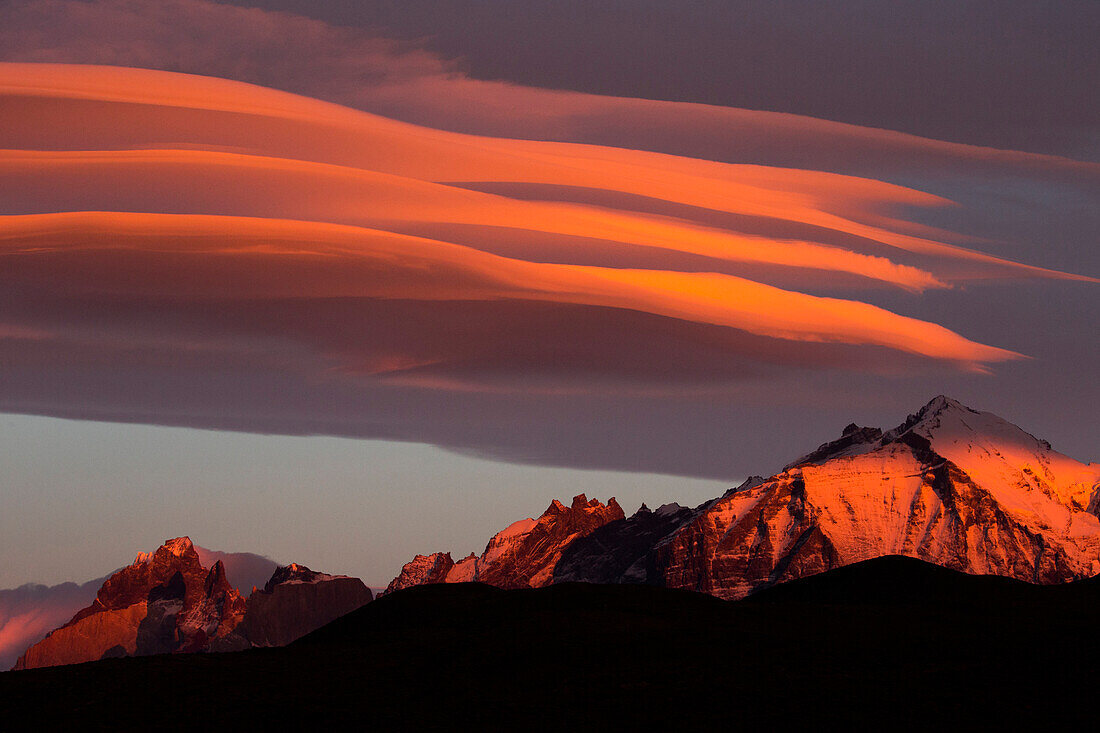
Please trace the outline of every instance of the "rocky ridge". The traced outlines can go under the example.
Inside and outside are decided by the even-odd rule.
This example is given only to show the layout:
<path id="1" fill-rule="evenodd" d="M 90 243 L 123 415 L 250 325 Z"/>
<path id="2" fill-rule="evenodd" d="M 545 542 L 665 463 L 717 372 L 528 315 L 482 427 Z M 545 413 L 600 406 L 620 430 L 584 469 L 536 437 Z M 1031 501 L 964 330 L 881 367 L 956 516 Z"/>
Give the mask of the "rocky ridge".
<path id="1" fill-rule="evenodd" d="M 560 560 L 562 551 L 576 540 L 587 536 L 609 523 L 624 519 L 625 515 L 613 496 L 606 505 L 595 499 L 589 500 L 583 493 L 574 497 L 569 508 L 555 499 L 538 519 L 527 518 L 514 523 L 491 538 L 481 556 L 471 555 L 455 564 L 449 553 L 435 553 L 431 555 L 418 555 L 403 567 L 401 573 L 387 586 L 386 593 L 417 585 L 477 581 L 503 588 L 541 587 L 553 583 L 554 569 Z"/>
<path id="2" fill-rule="evenodd" d="M 758 589 L 883 555 L 905 555 L 968 573 L 1006 576 L 1035 583 L 1056 583 L 1100 574 L 1100 465 L 1081 463 L 1054 451 L 1050 445 L 995 415 L 974 410 L 940 395 L 892 430 L 848 425 L 839 439 L 825 443 L 769 478 L 756 477 L 693 510 L 669 504 L 653 513 L 644 507 L 628 519 L 616 516 L 581 534 L 557 533 L 553 550 L 542 544 L 542 558 L 558 558 L 548 576 L 544 566 L 526 576 L 539 582 L 643 583 L 704 592 L 726 599 L 740 598 Z M 505 573 L 483 571 L 489 550 L 504 542 L 517 523 L 490 542 L 485 555 L 453 564 L 449 555 L 419 556 L 403 570 L 390 589 L 427 582 L 478 580 L 503 587 L 521 587 L 513 581 L 526 556 L 520 553 Z M 462 563 L 473 564 L 473 572 L 458 572 Z M 526 536 L 522 527 L 512 533 Z"/>
<path id="3" fill-rule="evenodd" d="M 77 663 L 109 657 L 209 651 L 229 651 L 251 647 L 284 644 L 372 600 L 370 592 L 358 579 L 316 573 L 298 564 L 277 568 L 262 591 L 256 591 L 246 600 L 229 582 L 221 559 L 204 568 L 198 552 L 188 537 L 170 539 L 153 553 L 140 553 L 132 564 L 107 577 L 91 604 L 77 612 L 72 619 L 26 650 L 14 667 L 20 669 Z"/>
<path id="4" fill-rule="evenodd" d="M 240 631 L 252 646 L 283 646 L 372 601 L 371 591 L 357 578 L 315 572 L 302 565 L 293 564 L 278 568 L 262 590 L 255 591 L 249 598 Z"/>

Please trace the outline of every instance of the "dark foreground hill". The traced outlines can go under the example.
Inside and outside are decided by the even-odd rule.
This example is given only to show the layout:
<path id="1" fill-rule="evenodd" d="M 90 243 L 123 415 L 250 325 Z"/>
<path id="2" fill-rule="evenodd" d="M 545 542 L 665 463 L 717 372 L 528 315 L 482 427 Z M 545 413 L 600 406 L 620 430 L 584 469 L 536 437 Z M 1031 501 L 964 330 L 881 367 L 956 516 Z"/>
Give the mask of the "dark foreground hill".
<path id="1" fill-rule="evenodd" d="M 342 618 L 287 647 L 222 654 L 174 655 L 108 660 L 73 666 L 0 674 L 1 726 L 47 729 L 68 721 L 81 727 L 187 729 L 233 726 L 255 728 L 497 729 L 507 726 L 541 730 L 606 728 L 683 729 L 710 723 L 730 730 L 759 725 L 782 728 L 846 724 L 885 729 L 969 725 L 983 728 L 1091 722 L 1098 716 L 1092 701 L 1099 682 L 1100 585 L 1093 581 L 1044 588 L 1006 579 L 968 576 L 911 559 L 888 556 L 780 586 L 737 603 L 704 595 L 644 586 L 563 584 L 535 590 L 502 590 L 479 584 L 429 585 L 396 592 Z"/>

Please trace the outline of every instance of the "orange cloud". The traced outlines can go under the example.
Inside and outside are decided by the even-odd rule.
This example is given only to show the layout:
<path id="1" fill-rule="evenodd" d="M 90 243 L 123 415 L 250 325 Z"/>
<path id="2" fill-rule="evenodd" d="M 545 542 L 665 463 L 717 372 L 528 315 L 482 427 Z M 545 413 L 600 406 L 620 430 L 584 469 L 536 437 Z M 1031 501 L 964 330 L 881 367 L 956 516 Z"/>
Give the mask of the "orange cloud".
<path id="1" fill-rule="evenodd" d="M 962 246 L 970 240 L 914 221 L 906 213 L 953 208 L 941 197 L 883 181 L 810 170 L 731 164 L 622 148 L 474 136 L 412 125 L 321 101 L 225 80 L 137 69 L 0 63 L 0 102 L 6 110 L 0 141 L 0 283 L 0 362 L 7 378 L 0 388 L 3 409 L 51 414 L 292 432 L 318 431 L 487 445 L 507 444 L 513 402 L 534 395 L 701 395 L 839 369 L 879 375 L 982 371 L 1021 355 L 904 311 L 930 290 L 945 290 L 984 277 L 1088 279 L 1010 261 Z M 476 396 L 475 412 L 498 410 L 477 441 L 469 437 L 463 394 Z M 890 308 L 863 301 L 891 292 Z"/>
<path id="2" fill-rule="evenodd" d="M 744 455 L 767 455 L 776 432 L 743 430 L 787 405 L 786 435 L 812 404 L 919 399 L 963 386 L 1011 392 L 1058 377 L 1062 393 L 1075 394 L 1091 356 L 1072 326 L 1073 315 L 1088 311 L 1095 274 L 1097 163 L 945 142 L 790 114 L 532 88 L 466 77 L 457 65 L 409 44 L 285 13 L 193 0 L 163 2 L 27 0 L 0 7 L 0 60 L 0 68 L 0 410 L 247 430 L 418 440 L 527 460 L 729 476 L 733 433 Z M 1017 350 L 1040 358 L 1010 365 Z M 996 381 L 970 376 L 995 367 Z"/>
<path id="3" fill-rule="evenodd" d="M 1016 357 L 1012 352 L 974 343 L 944 328 L 861 303 L 797 293 L 728 275 L 535 263 L 501 257 L 454 244 L 376 230 L 322 223 L 259 218 L 103 212 L 72 213 L 0 217 L 0 250 L 12 273 L 44 271 L 53 289 L 190 299 L 376 298 L 439 301 L 480 300 L 527 300 L 628 309 L 783 339 L 883 346 L 931 358 L 976 365 Z M 35 260 L 49 261 L 45 268 L 35 268 Z"/>
<path id="4" fill-rule="evenodd" d="M 25 196 L 51 201 L 60 208 L 124 208 L 155 196 L 176 211 L 215 211 L 257 216 L 280 214 L 306 219 L 393 228 L 412 223 L 479 225 L 595 239 L 694 254 L 721 260 L 778 265 L 848 273 L 918 291 L 945 285 L 930 273 L 881 258 L 812 242 L 754 236 L 700 226 L 670 218 L 573 204 L 524 201 L 361 169 L 282 158 L 196 150 L 142 150 L 138 151 L 0 151 L 0 181 L 22 188 Z"/>
<path id="5" fill-rule="evenodd" d="M 641 237 L 659 247 L 678 241 L 685 250 L 713 256 L 715 250 L 736 257 L 758 250 L 750 259 L 777 262 L 793 256 L 812 267 L 849 258 L 848 264 L 826 268 L 861 272 L 914 290 L 943 285 L 934 274 L 867 258 L 856 264 L 845 253 L 816 251 L 807 242 L 730 242 L 731 232 L 685 231 L 685 225 L 615 212 L 594 212 L 556 205 L 541 216 L 535 208 L 455 193 L 424 195 L 424 184 L 486 182 L 545 184 L 621 192 L 716 211 L 794 221 L 878 242 L 886 254 L 898 249 L 926 256 L 975 262 L 997 271 L 1010 270 L 1019 275 L 1077 279 L 1081 276 L 1020 264 L 928 237 L 942 233 L 878 213 L 887 208 L 945 205 L 944 199 L 888 183 L 821 172 L 726 164 L 621 148 L 489 138 L 418 127 L 325 102 L 226 80 L 136 69 L 48 64 L 0 64 L 0 95 L 22 99 L 7 136 L 23 144 L 6 147 L 70 148 L 91 142 L 101 149 L 162 147 L 183 142 L 195 148 L 192 168 L 202 152 L 234 150 L 280 160 L 223 159 L 214 165 L 280 169 L 288 175 L 341 175 L 332 169 L 290 170 L 305 161 L 339 166 L 345 178 L 375 176 L 374 184 L 401 189 L 419 182 L 417 211 L 394 211 L 394 219 L 432 217 L 432 204 L 448 194 L 467 215 L 451 214 L 456 220 L 512 226 L 516 220 L 554 222 L 558 232 L 636 242 Z M 114 155 L 120 163 L 154 162 L 149 150 L 124 159 L 121 153 L 55 156 L 51 165 L 108 165 Z M 79 115 L 83 125 L 75 134 L 47 122 Z M 162 152 L 161 164 L 185 164 L 181 152 Z M 24 167 L 48 169 L 44 160 L 23 159 Z M 380 183 L 384 174 L 403 178 Z M 141 114 L 124 114 L 137 104 Z"/>

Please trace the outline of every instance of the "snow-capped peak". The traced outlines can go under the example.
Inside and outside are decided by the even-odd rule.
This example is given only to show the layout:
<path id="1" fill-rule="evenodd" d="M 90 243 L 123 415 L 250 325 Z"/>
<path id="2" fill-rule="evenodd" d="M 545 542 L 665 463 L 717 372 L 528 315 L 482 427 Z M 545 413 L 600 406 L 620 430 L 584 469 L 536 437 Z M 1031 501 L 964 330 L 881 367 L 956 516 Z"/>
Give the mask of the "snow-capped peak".
<path id="1" fill-rule="evenodd" d="M 661 506 L 655 511 L 655 514 L 662 517 L 674 515 L 686 509 L 677 503 L 673 502 L 674 503 L 668 503 Z"/>
<path id="2" fill-rule="evenodd" d="M 974 413 L 978 412 L 958 401 L 945 395 L 941 394 L 935 397 L 917 412 L 920 415 L 927 415 L 938 414 L 948 410 Z"/>
<path id="3" fill-rule="evenodd" d="M 1070 518 L 1063 511 L 1087 511 L 1097 515 L 1097 504 L 1100 493 L 1100 465 L 1079 462 L 1054 450 L 1048 442 L 991 413 L 976 411 L 948 398 L 938 397 L 894 432 L 893 439 L 900 439 L 908 433 L 927 440 L 931 450 L 955 464 L 981 485 L 991 487 L 993 494 L 1009 509 L 1036 516 L 1049 526 L 1069 526 Z M 1040 509 L 1043 495 L 1056 499 L 1065 510 Z"/>
<path id="4" fill-rule="evenodd" d="M 491 562 L 497 559 L 508 549 L 523 537 L 530 533 L 537 524 L 536 520 L 532 518 L 526 518 L 515 522 L 492 537 L 487 545 L 482 557 L 483 562 Z"/>
<path id="5" fill-rule="evenodd" d="M 669 503 L 652 512 L 644 504 L 629 521 L 613 499 L 606 507 L 580 493 L 568 508 L 556 499 L 538 520 L 521 520 L 494 537 L 483 556 L 454 564 L 448 556 L 416 557 L 390 587 L 473 580 L 502 587 L 535 587 L 561 581 L 649 583 L 708 592 L 723 598 L 738 598 L 760 587 L 882 555 L 901 554 L 972 572 L 1050 583 L 1100 574 L 1100 464 L 1084 464 L 1057 453 L 1050 445 L 996 415 L 975 410 L 940 394 L 891 431 L 849 423 L 840 435 L 769 479 L 756 476 L 691 510 Z"/>
<path id="6" fill-rule="evenodd" d="M 948 396 L 942 394 L 935 397 L 895 428 L 887 431 L 872 427 L 861 427 L 853 423 L 845 427 L 840 438 L 823 444 L 813 451 L 784 467 L 784 471 L 808 464 L 818 465 L 836 458 L 859 456 L 899 440 L 910 433 L 929 441 L 933 450 L 945 440 L 951 443 L 965 442 L 974 445 L 983 445 L 990 442 L 1026 445 L 1037 451 L 1050 451 L 1050 444 L 1025 432 L 1015 425 L 993 414 L 977 411 Z"/>
<path id="7" fill-rule="evenodd" d="M 1048 441 L 1039 439 L 1010 422 L 992 413 L 972 409 L 953 399 L 939 395 L 896 428 L 884 434 L 881 442 L 885 445 L 911 433 L 928 440 L 933 450 L 959 444 L 966 444 L 972 453 L 974 448 L 984 448 L 987 452 L 998 454 L 997 449 L 989 450 L 993 446 L 1014 447 L 1035 454 L 1055 453 Z"/>
<path id="8" fill-rule="evenodd" d="M 526 518 L 514 522 L 503 530 L 497 533 L 496 537 L 502 539 L 526 534 L 534 527 L 537 522 L 532 518 Z"/>

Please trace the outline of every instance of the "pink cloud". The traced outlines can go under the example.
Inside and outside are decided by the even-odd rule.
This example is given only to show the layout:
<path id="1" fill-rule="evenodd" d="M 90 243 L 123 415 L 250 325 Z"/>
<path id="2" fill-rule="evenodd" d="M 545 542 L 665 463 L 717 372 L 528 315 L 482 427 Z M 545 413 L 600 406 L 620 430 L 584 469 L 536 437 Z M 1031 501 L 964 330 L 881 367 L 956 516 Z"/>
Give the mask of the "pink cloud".
<path id="1" fill-rule="evenodd" d="M 1006 251 L 969 224 L 971 183 L 988 175 L 1085 191 L 1100 181 L 1100 165 L 964 146 L 788 115 L 530 89 L 466 78 L 450 64 L 411 46 L 293 16 L 191 0 L 166 4 L 33 0 L 0 10 L 0 44 L 9 60 L 124 64 L 227 76 L 254 84 L 141 69 L 49 63 L 0 65 L 5 127 L 0 132 L 0 288 L 11 294 L 0 313 L 0 361 L 9 377 L 0 388 L 0 408 L 27 412 L 247 429 L 368 435 L 498 450 L 525 395 L 703 396 L 750 392 L 762 382 L 789 383 L 838 370 L 867 376 L 984 372 L 1019 356 L 959 319 L 949 324 L 923 312 L 921 299 L 995 280 L 1093 281 L 1089 276 L 1042 266 L 1034 251 Z M 462 420 L 446 415 L 471 412 L 486 422 L 485 435 L 461 439 Z M 68 9 L 73 18 L 38 36 L 33 29 Z M 265 82 L 317 98 L 256 86 Z M 433 124 L 412 125 L 370 111 Z M 1048 215 L 1068 210 L 1053 198 Z M 176 33 L 179 22 L 202 33 Z"/>
<path id="2" fill-rule="evenodd" d="M 347 315 L 367 330 L 374 303 L 381 301 L 435 303 L 447 310 L 460 301 L 493 303 L 498 310 L 534 302 L 567 309 L 582 321 L 596 310 L 617 309 L 743 333 L 741 358 L 811 365 L 815 351 L 766 348 L 759 339 L 873 348 L 864 359 L 821 357 L 857 370 L 881 371 L 881 349 L 978 372 L 1018 354 L 858 300 L 814 295 L 803 290 L 836 275 L 849 288 L 853 277 L 917 292 L 949 286 L 955 261 L 989 272 L 1076 280 L 1081 277 L 1015 263 L 938 239 L 946 233 L 881 212 L 890 208 L 946 205 L 940 198 L 889 183 L 820 172 L 726 164 L 618 148 L 473 136 L 421 127 L 274 90 L 205 77 L 114 67 L 0 64 L 0 94 L 20 102 L 0 140 L 0 179 L 11 193 L 6 205 L 29 212 L 0 218 L 0 246 L 8 288 L 32 288 L 47 303 L 9 322 L 22 333 L 53 333 L 72 348 L 122 348 L 126 360 L 142 349 L 208 355 L 287 348 L 302 369 L 332 370 L 377 382 L 430 389 L 490 388 L 533 364 L 453 351 L 433 330 L 399 348 L 346 341 L 331 322 L 315 328 L 286 314 L 282 304 L 355 299 L 363 312 Z M 214 337 L 209 327 L 185 335 L 154 325 L 155 336 L 132 332 L 131 317 L 100 311 L 94 323 L 68 309 L 101 298 L 138 299 L 153 312 L 171 304 L 215 304 L 239 329 Z M 600 371 L 601 390 L 623 367 L 622 359 L 582 354 L 570 359 L 560 355 L 538 367 L 547 390 L 578 390 L 577 375 Z M 636 197 L 632 205 L 510 197 L 507 182 Z M 850 240 L 779 237 L 740 231 L 745 217 L 788 223 L 816 236 L 828 232 Z M 244 328 L 233 310 L 276 302 L 281 315 Z M 703 222 L 668 211 L 649 212 L 640 200 L 736 217 Z M 722 373 L 685 367 L 686 379 L 736 380 L 740 367 Z M 487 245 L 485 230 L 499 231 L 514 244 L 507 255 Z M 643 253 L 651 262 L 630 268 L 617 261 L 624 252 Z M 482 352 L 509 352 L 515 344 L 481 338 Z M 748 275 L 786 275 L 786 288 L 751 279 Z M 492 193 L 447 181 L 500 183 Z M 550 343 L 567 344 L 570 324 L 562 323 Z M 543 238 L 546 251 L 523 251 L 535 235 Z M 656 382 L 685 382 L 668 368 Z M 858 239 L 861 252 L 837 243 Z M 476 363 L 496 364 L 477 376 Z M 79 127 L 56 123 L 79 118 Z"/>

